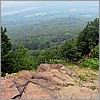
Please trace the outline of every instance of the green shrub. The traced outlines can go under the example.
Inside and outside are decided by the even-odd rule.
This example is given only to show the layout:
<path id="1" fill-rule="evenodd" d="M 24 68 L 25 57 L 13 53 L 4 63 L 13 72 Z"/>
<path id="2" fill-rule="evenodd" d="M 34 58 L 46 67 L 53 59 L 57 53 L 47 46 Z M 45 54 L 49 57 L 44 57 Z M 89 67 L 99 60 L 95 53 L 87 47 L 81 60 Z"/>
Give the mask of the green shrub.
<path id="1" fill-rule="evenodd" d="M 96 89 L 96 86 L 91 86 L 91 89 L 94 90 Z"/>
<path id="2" fill-rule="evenodd" d="M 96 47 L 95 45 L 94 51 L 93 58 L 98 58 L 99 60 L 99 45 L 97 45 Z"/>
<path id="3" fill-rule="evenodd" d="M 87 60 L 79 64 L 80 67 L 84 67 L 92 69 L 99 69 L 99 59 L 97 58 L 87 58 L 89 59 L 85 59 Z"/>
<path id="4" fill-rule="evenodd" d="M 85 81 L 86 81 L 86 75 L 84 74 L 80 74 L 80 80 Z"/>

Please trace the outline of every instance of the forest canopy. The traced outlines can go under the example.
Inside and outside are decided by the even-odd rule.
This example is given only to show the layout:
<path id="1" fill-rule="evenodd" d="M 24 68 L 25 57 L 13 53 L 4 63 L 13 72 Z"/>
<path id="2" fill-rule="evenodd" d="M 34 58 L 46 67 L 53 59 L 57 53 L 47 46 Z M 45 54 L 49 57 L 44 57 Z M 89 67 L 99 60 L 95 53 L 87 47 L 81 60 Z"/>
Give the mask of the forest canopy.
<path id="1" fill-rule="evenodd" d="M 59 33 L 58 36 L 59 34 L 59 39 L 52 38 L 52 41 L 59 41 L 55 43 L 59 43 L 57 45 L 53 45 L 51 41 L 50 44 L 48 41 L 42 40 L 42 35 L 41 38 L 42 41 L 33 40 L 29 40 L 30 43 L 32 43 L 31 47 L 27 44 L 23 43 L 26 45 L 20 45 L 20 46 L 16 48 L 17 47 L 15 46 L 20 44 L 12 45 L 11 42 L 6 33 L 8 33 L 7 32 L 6 28 L 1 27 L 1 68 L 2 76 L 3 76 L 7 73 L 11 73 L 20 71 L 21 70 L 29 70 L 36 69 L 39 64 L 44 63 L 62 63 L 63 61 L 68 62 L 66 61 L 71 62 L 77 64 L 78 64 L 82 67 L 88 67 L 92 69 L 99 69 L 99 31 L 99 18 L 97 18 L 92 21 L 88 22 L 84 29 L 80 32 L 78 36 L 73 38 L 67 39 L 65 43 L 61 44 L 60 45 L 60 41 L 62 41 L 60 38 L 61 37 Z M 89 57 L 89 54 L 92 50 L 92 53 Z M 40 44 L 42 45 L 38 45 L 38 41 Z M 36 48 L 33 50 L 31 49 Z M 49 36 L 49 34 L 46 35 Z"/>

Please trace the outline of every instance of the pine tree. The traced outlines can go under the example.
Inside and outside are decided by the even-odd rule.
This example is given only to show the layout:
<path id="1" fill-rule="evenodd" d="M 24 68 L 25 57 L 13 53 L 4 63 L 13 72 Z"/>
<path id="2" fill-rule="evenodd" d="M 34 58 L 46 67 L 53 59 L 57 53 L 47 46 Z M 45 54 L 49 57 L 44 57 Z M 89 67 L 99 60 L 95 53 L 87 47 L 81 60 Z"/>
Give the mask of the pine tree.
<path id="1" fill-rule="evenodd" d="M 8 37 L 6 33 L 7 31 L 5 27 L 4 29 L 1 25 L 1 71 L 3 76 L 6 72 L 7 73 L 9 66 L 8 62 L 9 58 L 9 55 L 11 51 L 12 47 L 11 42 L 10 44 L 10 39 Z"/>
<path id="2" fill-rule="evenodd" d="M 94 19 L 93 21 L 89 22 L 88 23 L 81 33 L 79 35 L 77 39 L 77 46 L 79 51 L 82 52 L 82 56 L 88 54 L 93 48 L 94 50 L 94 47 L 98 45 L 99 41 L 99 18 Z"/>

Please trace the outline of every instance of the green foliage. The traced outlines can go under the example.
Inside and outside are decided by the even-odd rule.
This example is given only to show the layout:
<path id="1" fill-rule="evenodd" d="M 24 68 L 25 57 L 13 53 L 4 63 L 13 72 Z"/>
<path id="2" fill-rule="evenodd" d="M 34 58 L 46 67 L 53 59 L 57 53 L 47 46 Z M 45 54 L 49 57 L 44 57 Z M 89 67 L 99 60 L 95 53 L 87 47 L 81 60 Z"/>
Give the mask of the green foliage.
<path id="1" fill-rule="evenodd" d="M 19 22 L 18 25 L 11 25 L 12 23 L 6 27 L 8 27 L 8 35 L 11 39 L 11 42 L 13 46 L 13 49 L 18 49 L 18 48 L 20 44 L 24 45 L 24 47 L 29 49 L 30 50 L 35 50 L 39 49 L 41 50 L 53 47 L 53 46 L 57 46 L 62 44 L 65 43 L 66 40 L 69 40 L 76 37 L 78 33 L 82 30 L 85 25 L 87 21 L 87 20 L 83 18 L 79 18 L 64 17 L 60 18 L 56 18 L 49 20 L 45 20 L 44 22 L 40 22 L 40 20 L 35 21 L 35 20 L 31 19 L 31 24 L 25 22 L 23 22 L 27 24 L 23 25 L 22 26 L 22 22 L 20 26 L 19 23 L 21 22 L 17 21 Z M 1 22 L 3 22 L 7 19 L 5 19 Z M 11 20 L 13 19 L 9 20 L 12 22 Z M 14 18 L 13 21 L 15 20 Z M 38 23 L 36 22 L 39 21 Z M 8 22 L 7 24 L 9 24 Z M 72 24 L 73 23 L 75 24 Z"/>
<path id="2" fill-rule="evenodd" d="M 94 90 L 96 89 L 96 86 L 91 86 L 91 89 Z"/>
<path id="3" fill-rule="evenodd" d="M 81 59 L 83 58 L 81 57 L 88 55 L 91 50 L 94 49 L 94 53 L 93 58 L 99 58 L 99 47 L 97 46 L 99 42 L 99 19 L 97 18 L 95 19 L 93 20 L 95 21 L 88 22 L 86 26 L 76 39 L 73 39 L 68 41 L 67 40 L 65 44 L 59 47 L 58 54 L 59 58 L 63 59 L 68 60 L 75 63 Z"/>
<path id="4" fill-rule="evenodd" d="M 8 70 L 10 67 L 9 62 L 10 64 L 11 60 L 9 57 L 11 52 L 12 46 L 10 42 L 10 40 L 7 35 L 6 33 L 7 31 L 5 27 L 4 30 L 2 26 L 1 29 L 1 69 L 2 75 L 5 75 L 6 72 L 10 70 Z"/>
<path id="5" fill-rule="evenodd" d="M 5 27 L 4 30 L 2 26 L 1 29 L 1 54 L 4 55 L 2 54 L 7 54 L 12 48 L 12 46 L 10 42 L 10 40 L 7 35 L 6 33 L 7 31 Z"/>
<path id="6" fill-rule="evenodd" d="M 99 69 L 99 59 L 97 58 L 87 58 L 89 59 L 85 59 L 87 60 L 79 64 L 80 67 L 84 67 L 92 69 Z"/>
<path id="7" fill-rule="evenodd" d="M 28 51 L 30 51 L 26 48 L 23 47 L 25 46 L 20 46 L 17 50 L 13 51 L 12 48 L 12 44 L 11 46 L 10 40 L 7 35 L 6 32 L 6 27 L 4 30 L 1 26 L 1 68 L 2 76 L 5 76 L 6 73 L 11 74 L 9 73 L 17 72 L 21 70 L 32 70 L 34 67 L 34 63 L 35 59 L 34 61 L 35 58 L 29 55 L 28 56 Z"/>
<path id="8" fill-rule="evenodd" d="M 21 70 L 31 70 L 33 66 L 34 60 L 35 59 L 31 56 L 27 54 L 29 53 L 26 52 L 30 51 L 26 48 L 23 47 L 25 46 L 20 45 L 22 46 L 18 47 L 20 48 L 13 52 L 15 53 L 13 54 L 15 62 L 16 62 L 14 66 L 15 66 L 14 71 L 15 72 L 17 72 Z"/>
<path id="9" fill-rule="evenodd" d="M 79 51 L 83 53 L 80 53 L 83 55 L 81 56 L 88 54 L 92 48 L 93 49 L 97 44 L 98 46 L 99 40 L 99 18 L 95 18 L 97 19 L 94 19 L 94 21 L 88 22 L 88 23 L 81 33 L 79 35 L 77 39 L 77 43 L 76 44 L 77 46 Z"/>
<path id="10" fill-rule="evenodd" d="M 36 66 L 37 66 L 42 63 L 50 63 L 50 59 L 54 59 L 54 52 L 53 52 L 49 50 L 41 50 L 37 56 L 36 55 L 36 59 L 35 63 L 36 61 Z"/>
<path id="11" fill-rule="evenodd" d="M 98 45 L 94 47 L 94 51 L 93 58 L 98 58 L 99 60 L 99 45 Z"/>
<path id="12" fill-rule="evenodd" d="M 84 74 L 80 74 L 80 80 L 82 81 L 86 81 L 86 75 Z"/>
<path id="13" fill-rule="evenodd" d="M 28 39 L 25 35 L 25 38 L 20 37 L 20 40 L 19 38 L 15 38 L 17 39 L 13 41 L 15 46 L 12 51 L 12 46 L 8 37 L 6 33 L 6 27 L 4 30 L 1 26 L 1 66 L 2 75 L 5 75 L 5 73 L 10 73 L 17 72 L 21 70 L 36 70 L 37 67 L 42 63 L 59 63 L 70 66 L 68 67 L 71 68 L 73 67 L 67 62 L 72 63 L 76 63 L 90 52 L 90 51 L 92 48 L 94 52 L 92 58 L 89 58 L 85 61 L 81 63 L 80 62 L 80 67 L 84 67 L 92 69 L 99 69 L 99 20 L 97 17 L 94 21 L 88 22 L 88 24 L 86 26 L 76 39 L 72 37 L 76 37 L 74 36 L 72 36 L 73 30 L 71 34 L 71 30 L 72 28 L 65 30 L 65 28 L 61 30 L 59 28 L 58 30 L 52 29 L 53 30 L 53 34 L 51 30 L 50 32 L 51 32 L 50 34 L 45 31 L 44 31 L 43 35 L 39 29 L 39 31 L 41 34 L 35 34 L 31 36 L 30 35 Z M 61 25 L 61 27 L 64 23 L 65 24 L 64 19 L 62 23 L 58 24 Z M 49 26 L 47 26 L 48 28 L 46 29 L 49 29 Z M 20 45 L 20 44 L 24 44 L 25 45 Z M 55 23 L 53 23 L 54 25 L 55 27 Z M 44 28 L 45 27 L 43 27 L 42 32 Z M 74 28 L 76 27 L 74 26 L 73 26 Z M 66 24 L 65 26 L 67 26 Z M 60 26 L 58 27 L 60 28 Z M 75 33 L 77 33 L 76 31 Z M 66 39 L 66 43 L 65 41 Z M 66 22 L 67 24 L 67 21 Z M 83 76 L 82 77 L 83 79 Z"/>
<path id="14" fill-rule="evenodd" d="M 78 50 L 76 46 L 76 40 L 69 40 L 71 41 L 66 41 L 66 43 L 62 46 L 60 48 L 59 53 L 61 57 L 67 60 L 67 59 L 72 62 L 78 61 L 80 59 L 80 55 L 81 55 L 79 51 L 78 53 Z"/>

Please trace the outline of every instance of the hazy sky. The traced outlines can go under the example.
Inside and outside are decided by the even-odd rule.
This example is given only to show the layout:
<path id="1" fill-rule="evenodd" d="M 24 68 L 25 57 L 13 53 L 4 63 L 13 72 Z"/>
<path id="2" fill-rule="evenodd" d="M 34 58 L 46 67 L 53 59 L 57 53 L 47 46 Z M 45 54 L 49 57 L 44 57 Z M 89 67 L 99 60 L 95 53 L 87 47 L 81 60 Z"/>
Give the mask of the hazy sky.
<path id="1" fill-rule="evenodd" d="M 15 6 L 20 5 L 25 5 L 23 4 L 27 5 L 25 4 L 38 3 L 45 4 L 46 3 L 48 5 L 52 3 L 53 4 L 59 4 L 64 5 L 62 4 L 66 5 L 64 4 L 69 5 L 78 5 L 78 6 L 82 5 L 86 6 L 89 5 L 87 6 L 91 5 L 98 6 L 99 5 L 99 1 L 1 1 L 1 7 L 6 7 L 13 6 L 17 5 Z"/>
<path id="2" fill-rule="evenodd" d="M 73 12 L 77 11 L 76 10 L 76 8 L 81 11 L 84 9 L 82 8 L 86 9 L 84 8 L 90 9 L 91 12 L 93 10 L 97 12 L 99 11 L 99 1 L 1 1 L 1 15 L 10 15 L 18 13 L 25 11 L 36 9 L 42 9 L 44 7 L 46 9 L 54 7 L 57 8 L 62 9 L 66 8 L 64 9 L 68 8 L 66 9 L 72 9 L 68 11 Z"/>

